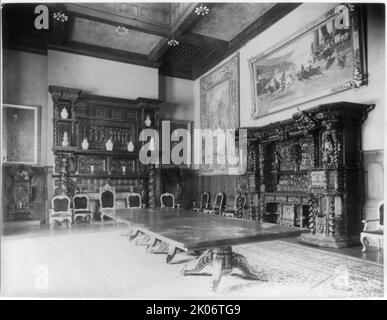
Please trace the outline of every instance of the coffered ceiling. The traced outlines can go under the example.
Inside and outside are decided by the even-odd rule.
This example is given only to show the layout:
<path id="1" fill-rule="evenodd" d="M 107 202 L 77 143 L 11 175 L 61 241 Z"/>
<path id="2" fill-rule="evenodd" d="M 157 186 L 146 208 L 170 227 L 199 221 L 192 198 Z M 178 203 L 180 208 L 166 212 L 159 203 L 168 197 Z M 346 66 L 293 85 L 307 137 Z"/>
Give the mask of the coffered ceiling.
<path id="1" fill-rule="evenodd" d="M 48 30 L 38 30 L 34 28 L 35 4 L 6 4 L 3 9 L 4 47 L 32 51 L 38 53 L 45 54 L 48 48 L 114 60 L 159 68 L 161 74 L 190 79 L 195 79 L 217 63 L 240 48 L 243 44 L 263 31 L 297 7 L 299 4 L 287 3 L 164 3 L 108 3 L 81 3 L 47 4 L 50 11 L 50 25 Z M 53 13 L 62 12 L 69 18 L 64 22 L 53 20 Z M 206 15 L 198 15 L 195 11 L 201 5 L 210 9 Z M 178 46 L 169 46 L 168 41 L 172 39 L 178 40 Z"/>

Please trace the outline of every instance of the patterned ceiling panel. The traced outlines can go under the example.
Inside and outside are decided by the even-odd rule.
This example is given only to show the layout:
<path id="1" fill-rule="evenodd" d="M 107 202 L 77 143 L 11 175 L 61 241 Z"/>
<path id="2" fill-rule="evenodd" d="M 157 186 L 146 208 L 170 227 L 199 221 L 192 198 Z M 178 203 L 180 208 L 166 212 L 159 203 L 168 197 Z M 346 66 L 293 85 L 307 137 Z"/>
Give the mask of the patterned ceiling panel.
<path id="1" fill-rule="evenodd" d="M 181 41 L 178 46 L 174 47 L 170 47 L 167 51 L 163 56 L 163 64 L 160 70 L 162 72 L 168 70 L 172 72 L 182 74 L 186 74 L 190 75 L 192 72 L 192 66 L 194 63 L 203 59 L 211 52 L 211 49 L 197 46 Z"/>
<path id="2" fill-rule="evenodd" d="M 154 35 L 132 30 L 128 30 L 126 34 L 121 35 L 117 33 L 115 26 L 81 18 L 75 16 L 73 24 L 73 28 L 70 40 L 99 46 L 103 45 L 105 47 L 128 51 L 141 54 L 148 54 L 160 40 L 161 37 Z"/>
<path id="3" fill-rule="evenodd" d="M 170 3 L 139 3 L 132 2 L 128 3 L 88 3 L 76 4 L 83 7 L 110 13 L 126 17 L 132 19 L 138 19 L 139 21 L 150 22 L 154 24 L 158 24 L 165 27 L 169 27 L 171 23 L 170 10 Z"/>
<path id="4" fill-rule="evenodd" d="M 209 14 L 199 21 L 192 30 L 192 32 L 228 41 L 232 40 L 236 36 L 256 20 L 263 15 L 275 5 L 275 3 L 226 3 L 220 4 L 220 3 L 211 9 Z"/>

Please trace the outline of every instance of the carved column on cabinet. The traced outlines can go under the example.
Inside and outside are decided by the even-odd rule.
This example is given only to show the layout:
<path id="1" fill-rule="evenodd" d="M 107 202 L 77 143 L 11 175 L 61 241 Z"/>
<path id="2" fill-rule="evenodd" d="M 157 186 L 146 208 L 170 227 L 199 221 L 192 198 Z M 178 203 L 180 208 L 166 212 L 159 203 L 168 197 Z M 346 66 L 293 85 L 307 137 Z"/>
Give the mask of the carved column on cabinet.
<path id="1" fill-rule="evenodd" d="M 148 203 L 150 208 L 154 208 L 156 204 L 156 169 L 154 164 L 150 164 L 149 167 L 149 174 L 148 193 Z"/>
<path id="2" fill-rule="evenodd" d="M 328 222 L 328 236 L 333 237 L 335 233 L 335 197 L 332 195 L 330 195 L 329 198 L 329 203 Z"/>
<path id="3" fill-rule="evenodd" d="M 265 174 L 264 170 L 265 168 L 264 149 L 264 145 L 259 145 L 258 148 L 258 191 L 258 206 L 257 204 L 258 209 L 259 221 L 262 222 L 263 220 L 263 216 L 265 212 L 265 204 L 263 198 L 263 194 L 265 191 Z"/>
<path id="4" fill-rule="evenodd" d="M 254 203 L 254 198 L 258 192 L 257 187 L 259 184 L 259 180 L 257 180 L 257 171 L 258 167 L 257 163 L 258 157 L 258 153 L 256 140 L 249 140 L 248 143 L 248 164 L 247 168 L 248 182 L 249 196 L 248 209 L 249 219 L 254 220 L 260 219 L 260 212 L 259 207 L 257 211 L 256 206 L 259 206 L 259 203 Z"/>
<path id="5" fill-rule="evenodd" d="M 314 234 L 316 233 L 316 219 L 318 212 L 318 208 L 317 199 L 312 195 L 311 194 L 309 201 L 309 210 L 308 223 L 308 227 L 313 235 Z"/>

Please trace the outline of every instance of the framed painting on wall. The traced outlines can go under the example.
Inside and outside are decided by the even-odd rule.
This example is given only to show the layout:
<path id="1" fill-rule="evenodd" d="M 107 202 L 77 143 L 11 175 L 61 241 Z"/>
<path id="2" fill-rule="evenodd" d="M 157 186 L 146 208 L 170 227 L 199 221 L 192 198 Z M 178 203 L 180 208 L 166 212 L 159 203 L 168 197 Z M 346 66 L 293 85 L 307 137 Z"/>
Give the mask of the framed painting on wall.
<path id="1" fill-rule="evenodd" d="M 251 119 L 256 119 L 302 103 L 345 90 L 362 86 L 366 84 L 365 59 L 360 10 L 358 6 L 350 4 L 343 4 L 335 7 L 315 21 L 266 51 L 249 60 L 251 82 L 252 102 Z"/>
<path id="2" fill-rule="evenodd" d="M 10 163 L 37 164 L 39 161 L 39 151 L 40 145 L 39 141 L 40 121 L 40 107 L 36 106 L 28 106 L 5 104 L 3 106 L 3 151 L 3 162 Z"/>
<path id="3" fill-rule="evenodd" d="M 229 129 L 237 129 L 239 126 L 239 107 L 240 95 L 239 80 L 239 51 L 237 54 L 210 73 L 200 79 L 200 128 L 213 130 L 220 129 L 225 131 Z M 215 161 L 219 158 L 226 159 L 226 154 L 217 154 L 216 142 L 214 142 L 212 158 L 213 158 L 214 164 L 205 164 L 205 148 L 203 143 L 202 148 L 202 163 L 200 173 L 204 175 L 209 175 L 228 174 L 230 168 L 226 161 L 220 164 Z"/>
<path id="4" fill-rule="evenodd" d="M 170 152 L 169 157 L 169 164 L 167 164 L 162 161 L 162 168 L 174 168 L 177 166 L 180 168 L 187 168 L 191 167 L 192 161 L 193 147 L 192 143 L 193 139 L 193 122 L 188 120 L 178 120 L 174 119 L 170 120 L 170 119 L 166 120 L 162 119 L 162 123 L 166 121 L 169 122 L 169 135 L 167 132 L 165 138 L 168 139 L 169 143 Z M 185 150 L 190 150 L 190 154 L 189 154 L 188 158 L 189 163 L 185 163 L 176 165 L 173 161 L 172 149 L 182 141 L 181 136 L 180 139 L 175 131 L 179 129 L 185 129 L 190 133 L 191 139 L 187 139 L 187 143 L 190 144 L 185 146 Z M 161 127 L 160 145 L 162 143 L 163 131 L 163 124 Z M 162 145 L 160 146 L 162 153 L 167 152 Z M 178 157 L 184 157 L 181 150 Z M 179 141 L 175 140 L 179 139 Z"/>

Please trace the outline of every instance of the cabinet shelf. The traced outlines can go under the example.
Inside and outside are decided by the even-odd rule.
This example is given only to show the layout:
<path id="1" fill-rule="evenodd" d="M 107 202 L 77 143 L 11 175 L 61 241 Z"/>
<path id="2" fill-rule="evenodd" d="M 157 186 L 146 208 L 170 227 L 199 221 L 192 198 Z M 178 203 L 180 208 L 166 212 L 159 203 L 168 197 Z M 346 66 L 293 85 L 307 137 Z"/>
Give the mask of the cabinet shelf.
<path id="1" fill-rule="evenodd" d="M 69 118 L 65 119 L 58 117 L 60 118 L 56 117 L 52 119 L 54 120 L 53 121 L 69 122 L 69 123 L 77 121 L 75 119 Z"/>
<path id="2" fill-rule="evenodd" d="M 124 175 L 118 174 L 111 175 L 105 174 L 93 174 L 95 175 L 87 174 L 74 174 L 74 173 L 69 175 L 70 178 L 77 178 L 96 179 L 145 179 L 149 178 L 147 175 L 143 174 L 128 174 Z M 61 175 L 57 174 L 53 174 L 53 177 L 58 177 Z"/>
<path id="3" fill-rule="evenodd" d="M 55 152 L 70 152 L 74 154 L 81 155 L 91 155 L 112 156 L 117 156 L 122 157 L 135 158 L 137 154 L 136 149 L 132 152 L 126 151 L 120 151 L 92 150 L 84 150 L 78 147 L 69 147 L 55 146 L 51 149 Z"/>

